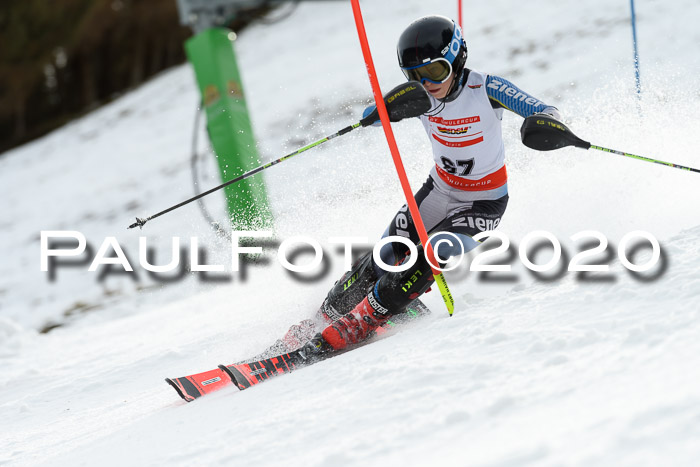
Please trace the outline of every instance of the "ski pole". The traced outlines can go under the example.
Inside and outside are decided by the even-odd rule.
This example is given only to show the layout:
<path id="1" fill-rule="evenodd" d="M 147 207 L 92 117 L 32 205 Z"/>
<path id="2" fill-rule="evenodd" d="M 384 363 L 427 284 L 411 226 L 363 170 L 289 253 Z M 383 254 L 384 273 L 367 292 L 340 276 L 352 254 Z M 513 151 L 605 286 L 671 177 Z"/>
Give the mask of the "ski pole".
<path id="1" fill-rule="evenodd" d="M 251 170 L 235 178 L 168 208 L 146 218 L 136 217 L 136 222 L 130 225 L 128 229 L 137 227 L 142 228 L 149 221 L 160 216 L 199 199 L 225 187 L 250 177 L 266 169 L 337 137 L 344 135 L 359 127 L 365 127 L 371 125 L 380 118 L 376 107 L 373 112 L 355 124 L 346 127 L 333 134 L 323 138 L 282 157 Z M 413 81 L 409 81 L 394 88 L 383 97 L 392 122 L 396 122 L 406 118 L 416 117 L 428 111 L 432 107 L 428 94 L 420 83 Z"/>
<path id="2" fill-rule="evenodd" d="M 250 177 L 272 166 L 291 158 L 308 150 L 339 136 L 346 134 L 359 127 L 362 123 L 358 122 L 346 127 L 333 134 L 323 138 L 282 157 L 267 163 L 249 171 L 235 178 L 168 208 L 146 218 L 142 218 L 136 217 L 136 222 L 130 225 L 128 229 L 138 227 L 143 228 L 146 222 L 183 206 L 199 199 L 232 184 L 236 183 L 242 180 Z"/>
<path id="3" fill-rule="evenodd" d="M 623 152 L 594 145 L 590 145 L 590 149 L 595 149 L 601 151 L 623 156 L 646 161 L 655 163 L 683 170 L 689 171 L 696 172 L 700 173 L 700 170 L 693 168 L 680 165 L 655 159 Z"/>
<path id="4" fill-rule="evenodd" d="M 561 148 L 569 146 L 573 146 L 585 149 L 593 149 L 622 156 L 659 164 L 683 170 L 700 173 L 700 170 L 673 163 L 606 148 L 592 144 L 578 137 L 562 123 L 547 115 L 543 114 L 535 114 L 525 119 L 521 128 L 521 135 L 523 144 L 530 148 L 541 151 L 547 151 Z"/>

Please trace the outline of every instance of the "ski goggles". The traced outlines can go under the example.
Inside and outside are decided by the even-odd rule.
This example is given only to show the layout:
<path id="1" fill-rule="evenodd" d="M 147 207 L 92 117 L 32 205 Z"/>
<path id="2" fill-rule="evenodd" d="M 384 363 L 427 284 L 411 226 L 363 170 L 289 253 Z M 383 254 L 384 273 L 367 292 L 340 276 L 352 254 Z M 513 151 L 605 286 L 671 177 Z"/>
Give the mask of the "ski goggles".
<path id="1" fill-rule="evenodd" d="M 426 81 L 436 84 L 441 84 L 447 81 L 452 73 L 452 65 L 447 59 L 440 57 L 429 61 L 420 65 L 412 67 L 400 68 L 408 80 L 414 80 L 423 83 Z"/>

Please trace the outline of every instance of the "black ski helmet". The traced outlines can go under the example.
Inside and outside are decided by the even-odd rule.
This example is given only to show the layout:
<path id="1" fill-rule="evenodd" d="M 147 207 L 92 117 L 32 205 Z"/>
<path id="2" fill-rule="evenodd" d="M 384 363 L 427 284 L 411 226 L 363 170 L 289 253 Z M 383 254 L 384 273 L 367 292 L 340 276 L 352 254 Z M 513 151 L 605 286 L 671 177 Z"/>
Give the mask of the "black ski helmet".
<path id="1" fill-rule="evenodd" d="M 431 65 L 431 61 L 448 62 L 452 72 L 460 73 L 465 65 L 468 53 L 461 29 L 454 21 L 446 17 L 437 15 L 432 15 L 420 18 L 411 23 L 400 36 L 397 46 L 397 50 L 399 65 L 408 79 L 416 79 L 412 70 L 425 67 Z M 429 81 L 436 82 L 447 80 L 436 80 L 423 77 Z"/>

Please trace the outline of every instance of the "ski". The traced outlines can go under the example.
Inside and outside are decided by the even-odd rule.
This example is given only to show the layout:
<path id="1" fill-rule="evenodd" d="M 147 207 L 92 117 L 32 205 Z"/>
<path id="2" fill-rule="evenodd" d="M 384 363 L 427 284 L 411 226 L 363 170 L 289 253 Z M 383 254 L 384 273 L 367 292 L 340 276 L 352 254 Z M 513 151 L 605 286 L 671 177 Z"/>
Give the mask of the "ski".
<path id="1" fill-rule="evenodd" d="M 288 373 L 339 354 L 335 352 L 323 354 L 313 353 L 305 346 L 297 350 L 273 357 L 251 362 L 228 365 L 220 365 L 218 368 L 226 374 L 239 390 L 247 389 L 272 377 Z"/>
<path id="2" fill-rule="evenodd" d="M 190 402 L 202 396 L 218 390 L 231 384 L 231 381 L 227 374 L 217 367 L 216 369 L 178 378 L 166 378 L 165 381 L 174 388 L 180 397 L 186 401 Z"/>
<path id="3" fill-rule="evenodd" d="M 199 373 L 175 378 L 165 378 L 166 382 L 173 387 L 180 397 L 187 402 L 189 402 L 233 384 L 240 390 L 246 389 L 273 376 L 287 373 L 329 357 L 338 355 L 334 353 L 323 356 L 315 355 L 310 359 L 308 355 L 301 355 L 303 348 L 283 354 L 256 361 L 244 363 L 235 363 L 228 365 L 221 365 L 214 369 Z M 408 308 L 406 312 L 389 321 L 375 331 L 378 336 L 384 334 L 397 325 L 410 321 L 430 313 L 429 309 L 419 300 L 415 300 Z"/>

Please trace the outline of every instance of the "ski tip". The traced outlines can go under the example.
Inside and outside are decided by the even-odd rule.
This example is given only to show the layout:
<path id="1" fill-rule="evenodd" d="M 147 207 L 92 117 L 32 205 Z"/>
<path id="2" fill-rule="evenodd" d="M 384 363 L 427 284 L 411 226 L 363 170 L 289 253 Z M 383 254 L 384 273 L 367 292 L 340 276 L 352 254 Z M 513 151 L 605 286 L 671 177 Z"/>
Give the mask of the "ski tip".
<path id="1" fill-rule="evenodd" d="M 187 402 L 190 402 L 196 399 L 191 396 L 187 395 L 180 386 L 175 382 L 169 378 L 165 378 L 165 382 L 166 382 L 175 389 L 175 390 L 181 398 Z"/>

